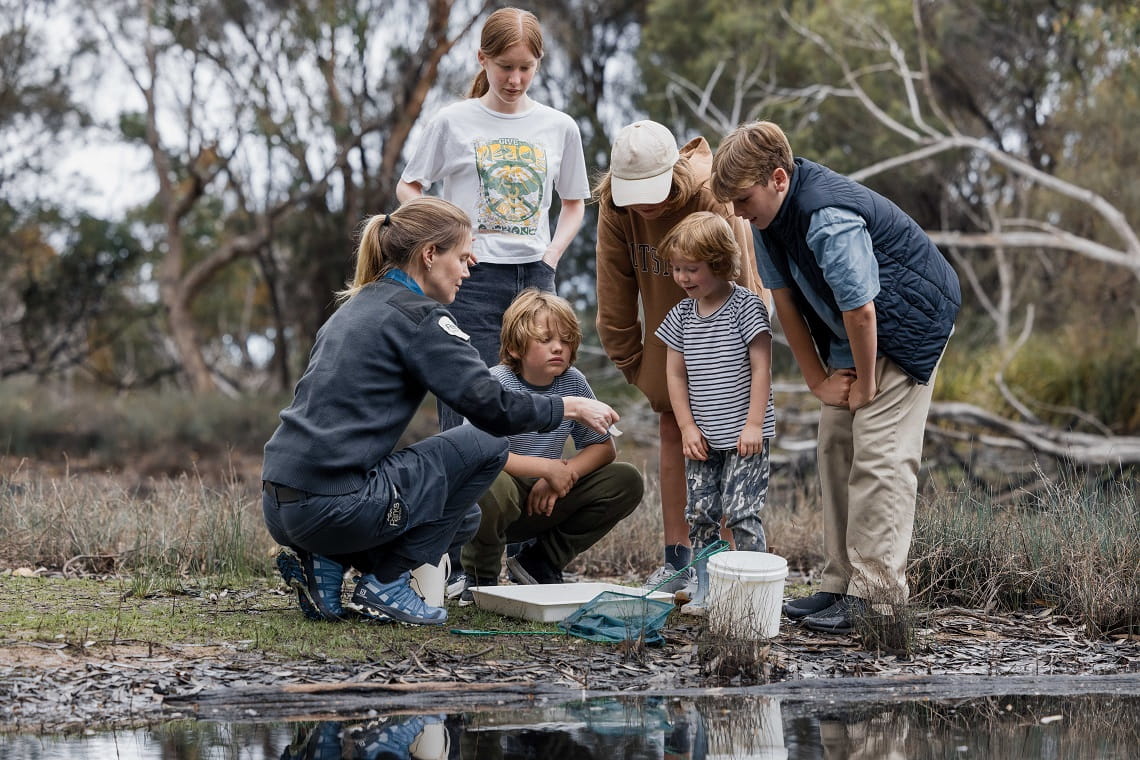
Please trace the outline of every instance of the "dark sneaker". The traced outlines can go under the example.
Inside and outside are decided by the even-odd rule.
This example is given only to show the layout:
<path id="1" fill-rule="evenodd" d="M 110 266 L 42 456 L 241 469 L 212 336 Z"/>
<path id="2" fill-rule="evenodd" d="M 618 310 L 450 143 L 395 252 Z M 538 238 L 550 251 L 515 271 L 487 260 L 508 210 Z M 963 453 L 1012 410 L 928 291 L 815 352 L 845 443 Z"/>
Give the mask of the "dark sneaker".
<path id="1" fill-rule="evenodd" d="M 803 622 L 808 629 L 819 632 L 830 633 L 850 633 L 854 628 L 857 620 L 867 615 L 870 606 L 865 600 L 858 597 L 843 595 L 839 600 L 826 609 L 804 617 Z"/>
<path id="2" fill-rule="evenodd" d="M 405 623 L 425 625 L 441 625 L 447 622 L 447 613 L 444 608 L 427 605 L 424 601 L 410 586 L 411 574 L 406 571 L 395 580 L 388 583 L 382 583 L 372 574 L 363 575 L 359 578 L 351 600 L 367 615 L 386 616 Z"/>
<path id="3" fill-rule="evenodd" d="M 842 598 L 842 594 L 821 591 L 804 598 L 792 600 L 783 605 L 784 614 L 795 621 L 827 609 Z"/>
<path id="4" fill-rule="evenodd" d="M 282 548 L 277 555 L 276 562 L 279 572 L 286 583 L 297 592 L 299 606 L 303 614 L 311 620 L 336 621 L 343 620 L 345 613 L 341 601 L 341 593 L 343 581 L 343 566 L 325 557 L 298 550 Z"/>
<path id="5" fill-rule="evenodd" d="M 561 570 L 555 567 L 535 545 L 524 548 L 516 557 L 508 557 L 505 563 L 511 580 L 520 585 L 560 584 L 564 582 Z"/>
<path id="6" fill-rule="evenodd" d="M 468 606 L 474 603 L 474 599 L 471 587 L 498 586 L 498 579 L 479 578 L 470 574 L 464 574 L 464 585 L 462 590 L 458 597 L 460 606 Z"/>

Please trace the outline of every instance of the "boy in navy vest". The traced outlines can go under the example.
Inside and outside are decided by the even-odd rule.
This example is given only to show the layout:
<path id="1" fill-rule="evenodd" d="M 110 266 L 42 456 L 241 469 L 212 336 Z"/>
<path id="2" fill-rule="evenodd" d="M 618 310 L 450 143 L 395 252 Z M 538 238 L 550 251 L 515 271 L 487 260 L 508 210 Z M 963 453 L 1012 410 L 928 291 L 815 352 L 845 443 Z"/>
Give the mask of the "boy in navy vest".
<path id="1" fill-rule="evenodd" d="M 833 171 L 793 154 L 784 132 L 772 122 L 755 122 L 739 126 L 724 139 L 713 160 L 711 188 L 718 200 L 733 202 L 734 212 L 753 224 L 758 270 L 772 294 L 783 330 L 808 387 L 823 404 L 819 424 L 817 457 L 823 498 L 826 563 L 819 593 L 785 604 L 784 613 L 817 631 L 847 632 L 873 603 L 902 603 L 908 596 L 905 567 L 913 526 L 919 460 L 936 371 L 962 300 L 956 272 L 917 223 L 886 198 Z"/>

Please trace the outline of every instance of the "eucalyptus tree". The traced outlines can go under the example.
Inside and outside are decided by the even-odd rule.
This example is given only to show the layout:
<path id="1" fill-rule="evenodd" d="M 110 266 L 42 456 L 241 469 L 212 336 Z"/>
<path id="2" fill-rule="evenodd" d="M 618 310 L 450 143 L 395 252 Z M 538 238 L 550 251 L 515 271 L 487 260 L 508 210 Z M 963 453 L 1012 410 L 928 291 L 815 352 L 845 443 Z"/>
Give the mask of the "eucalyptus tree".
<path id="1" fill-rule="evenodd" d="M 217 309 L 233 298 L 207 299 L 236 268 L 235 262 L 258 261 L 269 288 L 246 271 L 246 306 L 237 309 L 252 328 L 276 336 L 280 383 L 289 383 L 288 337 L 307 342 L 331 307 L 331 294 L 350 271 L 352 234 L 362 215 L 378 211 L 390 201 L 398 157 L 448 51 L 472 26 L 485 6 L 477 2 L 368 0 L 285 3 L 257 0 L 196 2 L 189 0 L 81 0 L 86 22 L 101 32 L 108 65 L 124 73 L 127 97 L 119 118 L 125 139 L 147 146 L 157 184 L 151 233 L 160 258 L 155 275 L 171 343 L 189 388 L 197 393 L 226 385 L 224 367 L 235 358 L 218 340 L 245 342 L 231 319 L 218 320 Z"/>
<path id="2" fill-rule="evenodd" d="M 0 189 L 0 347 L 0 377 L 28 374 L 44 377 L 91 364 L 92 355 L 105 356 L 112 342 L 121 340 L 138 316 L 120 286 L 137 271 L 143 252 L 125 223 L 101 220 L 68 204 L 68 193 L 84 191 L 65 179 L 51 179 L 62 146 L 80 142 L 93 119 L 76 97 L 89 83 L 86 73 L 96 56 L 84 31 L 65 25 L 49 26 L 55 4 L 46 0 L 0 0 Z"/>
<path id="3" fill-rule="evenodd" d="M 98 375 L 108 369 L 115 351 L 138 329 L 146 329 L 139 317 L 147 310 L 131 302 L 125 284 L 133 278 L 145 254 L 126 223 L 108 221 L 86 214 L 32 203 L 19 208 L 0 200 L 0 346 L 0 378 L 18 375 L 52 377 L 78 366 Z M 149 373 L 162 373 L 165 368 L 160 364 L 140 370 Z"/>
<path id="4" fill-rule="evenodd" d="M 1094 338 L 1115 320 L 1132 318 L 1140 335 L 1137 281 L 1140 271 L 1137 194 L 1123 176 L 1136 149 L 1128 103 L 1137 103 L 1139 13 L 1132 3 L 1040 0 L 1001 2 L 854 0 L 751 7 L 715 0 L 700 4 L 655 0 L 650 5 L 641 58 L 647 85 L 643 103 L 682 128 L 721 131 L 739 121 L 766 117 L 785 126 L 797 151 L 835 167 L 898 201 L 954 260 L 970 293 L 962 320 L 969 341 L 987 332 L 1003 357 L 993 377 L 1010 409 L 1032 427 L 1043 424 L 1033 408 L 1048 408 L 1007 388 L 1002 374 L 1035 330 L 1063 326 Z M 1114 461 L 1137 461 L 1140 445 L 1117 438 L 1106 447 L 1065 436 L 1057 448 L 1070 447 L 1075 462 L 1113 452 Z M 953 409 L 948 418 L 984 420 L 1014 445 L 1025 445 L 1030 435 L 978 410 Z M 1070 408 L 1071 423 L 1102 433 L 1128 424 L 1125 420 L 1097 421 Z M 1042 426 L 1035 446 L 1065 433 Z M 1091 309 L 1101 319 L 1084 321 Z"/>
<path id="5" fill-rule="evenodd" d="M 33 177 L 42 174 L 62 136 L 84 128 L 89 122 L 89 115 L 76 103 L 72 87 L 81 83 L 77 69 L 81 69 L 86 49 L 83 38 L 55 39 L 45 23 L 51 12 L 52 3 L 47 0 L 0 0 L 0 187 L 4 187 L 9 201 L 17 195 L 36 195 Z M 18 193 L 12 190 L 15 182 L 19 184 Z"/>

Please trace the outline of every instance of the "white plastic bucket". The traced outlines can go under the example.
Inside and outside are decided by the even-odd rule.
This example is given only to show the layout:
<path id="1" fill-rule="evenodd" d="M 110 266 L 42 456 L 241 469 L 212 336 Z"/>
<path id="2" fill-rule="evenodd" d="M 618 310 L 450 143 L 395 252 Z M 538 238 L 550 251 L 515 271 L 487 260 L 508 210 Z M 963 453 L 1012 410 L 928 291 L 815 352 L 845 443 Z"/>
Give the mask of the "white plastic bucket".
<path id="1" fill-rule="evenodd" d="M 739 710 L 715 711 L 706 716 L 706 731 L 708 750 L 705 756 L 706 760 L 788 760 L 788 751 L 784 744 L 782 725 L 781 702 L 775 698 L 760 698 L 754 702 L 750 701 Z"/>
<path id="2" fill-rule="evenodd" d="M 779 632 L 784 583 L 787 576 L 787 561 L 782 557 L 769 553 L 745 551 L 728 551 L 713 555 L 708 561 L 709 591 L 707 608 L 710 631 L 740 639 L 761 639 L 775 637 Z"/>
<path id="3" fill-rule="evenodd" d="M 446 760 L 449 754 L 450 742 L 450 737 L 446 727 L 443 722 L 433 722 L 425 725 L 422 731 L 413 742 L 409 748 L 410 756 L 416 760 Z"/>
<path id="4" fill-rule="evenodd" d="M 424 600 L 429 606 L 442 607 L 444 604 L 447 581 L 451 571 L 449 555 L 445 553 L 437 564 L 424 564 L 411 571 L 411 586 Z"/>

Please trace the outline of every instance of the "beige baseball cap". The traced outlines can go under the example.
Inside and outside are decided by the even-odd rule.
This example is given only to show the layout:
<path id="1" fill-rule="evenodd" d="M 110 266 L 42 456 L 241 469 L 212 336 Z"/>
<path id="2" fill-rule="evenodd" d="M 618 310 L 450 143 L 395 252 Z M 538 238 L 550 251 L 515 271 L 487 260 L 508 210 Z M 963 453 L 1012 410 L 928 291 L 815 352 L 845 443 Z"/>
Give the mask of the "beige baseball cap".
<path id="1" fill-rule="evenodd" d="M 668 197 L 672 182 L 672 170 L 679 157 L 675 138 L 668 128 L 650 119 L 629 124 L 620 131 L 611 149 L 610 176 L 611 193 L 614 204 L 620 207 L 635 205 L 660 203 Z"/>

